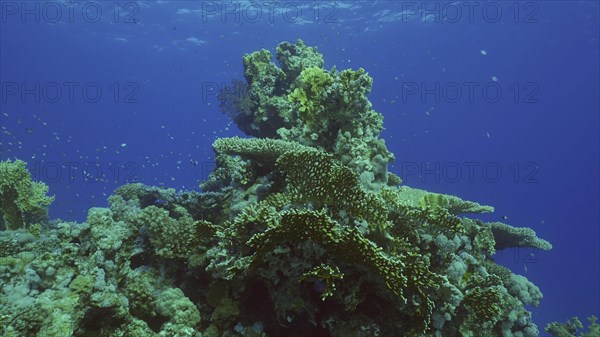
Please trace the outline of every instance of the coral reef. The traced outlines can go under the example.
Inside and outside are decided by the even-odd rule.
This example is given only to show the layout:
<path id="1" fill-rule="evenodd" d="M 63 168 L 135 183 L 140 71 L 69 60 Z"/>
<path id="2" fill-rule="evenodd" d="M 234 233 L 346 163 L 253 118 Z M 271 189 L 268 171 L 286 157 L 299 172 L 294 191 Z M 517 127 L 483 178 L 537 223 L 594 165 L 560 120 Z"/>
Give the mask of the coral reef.
<path id="1" fill-rule="evenodd" d="M 470 336 L 532 337 L 540 334 L 525 306 L 538 305 L 543 295 L 533 283 L 492 261 L 494 252 L 511 247 L 551 248 L 549 243 L 536 237 L 534 230 L 467 218 L 463 214 L 493 212 L 493 208 L 455 197 L 401 186 L 401 180 L 386 169 L 394 158 L 380 137 L 384 117 L 374 111 L 367 97 L 373 81 L 365 70 L 325 70 L 322 54 L 301 42 L 279 44 L 276 53 L 278 67 L 267 49 L 243 57 L 245 83 L 237 80 L 220 94 L 221 106 L 245 133 L 259 138 L 223 138 L 213 142 L 217 167 L 200 186 L 201 191 L 178 191 L 136 184 L 122 185 L 109 198 L 109 208 L 91 208 L 84 223 L 46 221 L 39 227 L 23 227 L 27 214 L 44 214 L 50 201 L 42 184 L 31 183 L 22 163 L 15 174 L 2 174 L 2 212 L 10 225 L 0 232 L 0 333 L 4 336 L 194 336 Z M 22 205 L 21 193 L 34 202 Z M 558 325 L 551 326 L 552 331 L 563 329 Z"/>

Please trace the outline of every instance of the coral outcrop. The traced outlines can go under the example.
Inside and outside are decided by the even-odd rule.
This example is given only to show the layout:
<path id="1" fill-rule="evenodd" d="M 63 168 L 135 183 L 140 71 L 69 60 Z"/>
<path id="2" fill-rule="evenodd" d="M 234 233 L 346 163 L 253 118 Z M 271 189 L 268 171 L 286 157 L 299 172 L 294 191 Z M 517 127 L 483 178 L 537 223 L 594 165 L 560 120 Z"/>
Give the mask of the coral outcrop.
<path id="1" fill-rule="evenodd" d="M 243 57 L 244 81 L 235 81 L 220 94 L 221 106 L 244 132 L 256 138 L 222 138 L 213 143 L 217 166 L 198 191 L 178 191 L 136 184 L 121 186 L 109 199 L 109 208 L 91 208 L 85 223 L 46 222 L 39 228 L 22 228 L 26 213 L 42 214 L 49 201 L 43 188 L 30 182 L 21 187 L 16 179 L 29 176 L 18 166 L 19 174 L 2 175 L 2 212 L 10 225 L 0 232 L 0 333 L 4 336 L 316 336 L 498 336 L 531 337 L 540 334 L 526 306 L 539 304 L 543 294 L 530 281 L 493 261 L 495 251 L 513 247 L 551 249 L 550 243 L 536 237 L 534 230 L 469 218 L 465 214 L 492 212 L 493 208 L 451 196 L 406 187 L 386 168 L 394 158 L 380 137 L 384 119 L 367 99 L 373 80 L 364 69 L 352 70 L 323 69 L 323 56 L 300 40 L 295 43 L 284 42 L 276 48 L 277 65 L 267 49 Z M 21 193 L 36 202 L 22 205 Z M 551 331 L 563 329 L 556 324 Z"/>

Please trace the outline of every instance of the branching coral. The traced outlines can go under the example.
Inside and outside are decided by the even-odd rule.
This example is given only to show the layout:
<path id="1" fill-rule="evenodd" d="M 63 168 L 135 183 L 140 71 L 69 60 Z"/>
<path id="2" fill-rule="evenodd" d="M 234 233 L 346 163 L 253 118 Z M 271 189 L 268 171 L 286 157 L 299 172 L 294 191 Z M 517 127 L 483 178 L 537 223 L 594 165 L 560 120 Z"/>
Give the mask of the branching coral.
<path id="1" fill-rule="evenodd" d="M 384 200 L 391 217 L 396 225 L 394 231 L 415 229 L 419 227 L 427 227 L 435 232 L 446 231 L 452 234 L 461 233 L 463 230 L 463 224 L 459 218 L 449 213 L 447 209 L 448 204 L 446 196 L 435 197 L 435 201 L 422 198 L 415 201 L 412 193 L 413 189 L 409 189 L 410 193 L 406 193 L 407 190 L 403 188 L 385 187 L 379 193 L 380 197 Z"/>
<path id="2" fill-rule="evenodd" d="M 492 276 L 484 278 L 474 275 L 470 281 L 469 279 L 469 286 L 465 292 L 463 303 L 471 309 L 472 309 L 477 318 L 482 320 L 491 325 L 493 325 L 499 318 L 501 312 L 502 296 L 500 289 L 498 287 L 500 284 L 500 280 L 498 277 Z"/>
<path id="3" fill-rule="evenodd" d="M 586 332 L 581 330 L 583 329 L 583 325 L 581 321 L 576 317 L 572 317 L 567 323 L 563 323 L 553 322 L 547 325 L 545 329 L 550 334 L 555 337 L 600 337 L 600 326 L 597 322 L 597 319 L 594 315 L 588 318 L 590 324 Z"/>
<path id="4" fill-rule="evenodd" d="M 327 206 L 335 214 L 343 210 L 347 215 L 365 220 L 375 226 L 382 226 L 387 220 L 387 212 L 382 201 L 376 194 L 362 190 L 357 175 L 346 167 L 335 163 L 331 155 L 312 150 L 286 152 L 277 161 L 277 166 L 285 172 L 292 199 L 297 202 L 310 202 L 319 207 Z"/>
<path id="5" fill-rule="evenodd" d="M 408 252 L 402 255 L 388 256 L 381 248 L 360 234 L 357 230 L 342 226 L 323 213 L 318 212 L 290 210 L 283 213 L 278 223 L 271 226 L 263 232 L 255 234 L 249 241 L 249 245 L 256 249 L 252 264 L 258 264 L 267 252 L 272 251 L 277 245 L 287 242 L 301 242 L 307 240 L 311 240 L 322 246 L 341 262 L 369 267 L 379 275 L 391 291 L 405 301 L 407 291 L 414 291 L 420 298 L 421 302 L 415 309 L 415 315 L 414 330 L 421 331 L 426 330 L 430 320 L 433 303 L 426 294 L 427 290 L 437 288 L 440 281 L 437 275 L 430 272 L 426 261 L 416 254 Z"/>
<path id="6" fill-rule="evenodd" d="M 11 160 L 0 162 L 0 229 L 16 229 L 21 228 L 39 221 L 44 221 L 47 217 L 47 207 L 54 201 L 54 196 L 47 196 L 48 188 L 44 183 L 32 181 L 31 176 L 26 167 L 26 163 L 20 160 L 11 161 Z"/>
<path id="7" fill-rule="evenodd" d="M 367 264 L 381 274 L 389 288 L 398 295 L 402 295 L 402 289 L 407 288 L 407 279 L 402 273 L 405 268 L 403 261 L 386 256 L 381 249 L 360 234 L 355 230 L 342 227 L 326 215 L 318 212 L 290 210 L 281 215 L 279 223 L 262 232 L 255 235 L 250 239 L 249 244 L 256 249 L 256 260 L 260 261 L 261 256 L 283 242 L 289 241 L 296 242 L 310 239 L 322 245 L 335 256 L 346 262 L 352 263 Z"/>

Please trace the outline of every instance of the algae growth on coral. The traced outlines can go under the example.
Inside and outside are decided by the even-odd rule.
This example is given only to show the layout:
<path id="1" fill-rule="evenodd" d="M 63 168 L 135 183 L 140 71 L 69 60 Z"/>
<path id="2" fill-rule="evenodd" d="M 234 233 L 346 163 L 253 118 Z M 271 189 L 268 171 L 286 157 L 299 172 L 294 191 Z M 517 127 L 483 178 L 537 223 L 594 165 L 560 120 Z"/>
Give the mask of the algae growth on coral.
<path id="1" fill-rule="evenodd" d="M 22 162 L 3 162 L 0 183 L 2 226 L 0 233 L 0 319 L 2 336 L 480 336 L 536 336 L 540 333 L 525 306 L 538 305 L 543 295 L 534 284 L 493 261 L 494 252 L 511 247 L 552 248 L 530 229 L 468 218 L 466 214 L 493 212 L 493 208 L 455 197 L 410 188 L 386 168 L 395 159 L 382 138 L 383 116 L 375 111 L 367 97 L 373 81 L 365 69 L 351 70 L 324 69 L 323 55 L 299 40 L 295 43 L 283 42 L 276 47 L 276 64 L 266 49 L 243 56 L 244 81 L 236 80 L 218 96 L 223 110 L 252 138 L 222 138 L 214 143 L 217 167 L 196 191 L 178 191 L 136 184 L 120 186 L 109 199 L 109 208 L 91 208 L 85 223 L 49 221 L 43 216 L 51 200 L 44 185 L 31 180 Z"/>

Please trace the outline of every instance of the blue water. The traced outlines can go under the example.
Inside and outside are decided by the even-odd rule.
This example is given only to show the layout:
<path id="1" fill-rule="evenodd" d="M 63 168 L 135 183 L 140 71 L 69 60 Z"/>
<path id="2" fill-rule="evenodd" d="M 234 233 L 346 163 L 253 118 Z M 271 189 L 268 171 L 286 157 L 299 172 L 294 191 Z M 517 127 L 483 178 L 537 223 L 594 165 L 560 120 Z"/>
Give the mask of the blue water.
<path id="1" fill-rule="evenodd" d="M 243 135 L 226 115 L 219 113 L 215 92 L 232 79 L 242 79 L 241 55 L 263 48 L 273 51 L 278 42 L 301 38 L 324 54 L 326 68 L 365 68 L 375 80 L 370 98 L 375 110 L 385 115 L 384 139 L 397 160 L 390 168 L 411 186 L 454 195 L 497 207 L 495 213 L 481 218 L 534 228 L 539 236 L 553 242 L 553 251 L 504 251 L 498 260 L 540 287 L 545 296 L 539 308 L 533 308 L 534 320 L 541 328 L 551 321 L 600 314 L 600 284 L 599 79 L 599 6 L 592 1 L 504 2 L 473 3 L 453 2 L 284 2 L 255 8 L 247 3 L 228 3 L 175 1 L 143 2 L 49 2 L 43 3 L 2 1 L 0 70 L 2 85 L 0 159 L 17 158 L 27 161 L 35 178 L 46 182 L 57 199 L 50 210 L 51 218 L 84 221 L 88 207 L 106 205 L 106 199 L 118 185 L 134 181 L 180 189 L 196 189 L 213 167 L 211 143 L 218 137 Z"/>

